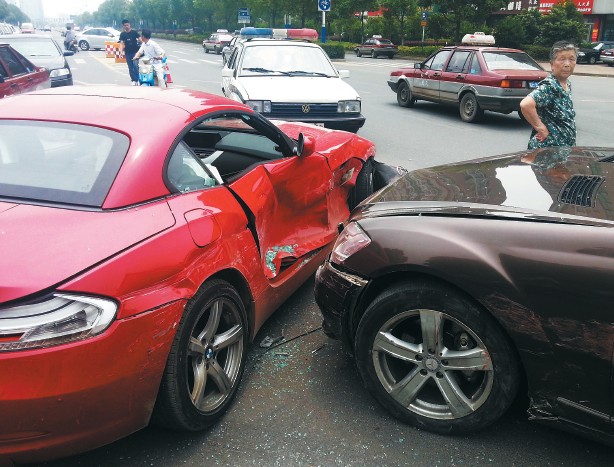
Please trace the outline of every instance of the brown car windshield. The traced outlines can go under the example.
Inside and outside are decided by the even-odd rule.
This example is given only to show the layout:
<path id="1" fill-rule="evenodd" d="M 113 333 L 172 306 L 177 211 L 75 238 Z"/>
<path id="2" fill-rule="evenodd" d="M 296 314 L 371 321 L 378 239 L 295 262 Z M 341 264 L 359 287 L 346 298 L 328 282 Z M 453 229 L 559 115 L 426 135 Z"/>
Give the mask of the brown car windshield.
<path id="1" fill-rule="evenodd" d="M 523 52 L 483 52 L 483 58 L 487 65 L 488 69 L 492 71 L 497 70 L 530 70 L 543 71 L 543 68 L 533 60 L 530 56 Z"/>

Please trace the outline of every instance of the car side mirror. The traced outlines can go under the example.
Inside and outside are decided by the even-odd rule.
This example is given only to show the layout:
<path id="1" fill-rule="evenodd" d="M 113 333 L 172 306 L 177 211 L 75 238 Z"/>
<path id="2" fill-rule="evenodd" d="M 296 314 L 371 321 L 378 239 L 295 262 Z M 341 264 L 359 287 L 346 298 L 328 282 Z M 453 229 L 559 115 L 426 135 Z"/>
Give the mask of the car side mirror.
<path id="1" fill-rule="evenodd" d="M 109 37 L 114 37 L 113 34 L 109 33 L 106 35 Z"/>
<path id="2" fill-rule="evenodd" d="M 339 76 L 341 78 L 349 78 L 350 76 L 350 71 L 348 70 L 338 70 Z"/>
<path id="3" fill-rule="evenodd" d="M 424 65 L 422 64 L 424 63 L 414 63 L 414 68 L 417 69 L 422 69 Z"/>
<path id="4" fill-rule="evenodd" d="M 301 157 L 306 157 L 310 155 L 315 152 L 315 139 L 311 136 L 305 135 L 301 132 L 299 135 L 296 148 L 296 154 Z"/>
<path id="5" fill-rule="evenodd" d="M 65 50 L 63 53 L 64 56 L 72 56 L 74 55 L 74 51 L 69 51 Z"/>
<path id="6" fill-rule="evenodd" d="M 222 77 L 227 78 L 232 78 L 234 70 L 225 66 L 222 71 Z"/>

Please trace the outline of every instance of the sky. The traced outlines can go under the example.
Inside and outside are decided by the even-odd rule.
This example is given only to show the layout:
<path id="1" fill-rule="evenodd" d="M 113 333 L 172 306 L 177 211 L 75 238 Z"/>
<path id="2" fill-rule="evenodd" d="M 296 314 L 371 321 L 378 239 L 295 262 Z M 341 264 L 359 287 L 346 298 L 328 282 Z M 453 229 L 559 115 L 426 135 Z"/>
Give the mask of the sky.
<path id="1" fill-rule="evenodd" d="M 93 13 L 104 0 L 41 0 L 46 17 L 54 17 L 64 13 L 73 14 L 79 14 L 85 11 L 88 11 Z"/>

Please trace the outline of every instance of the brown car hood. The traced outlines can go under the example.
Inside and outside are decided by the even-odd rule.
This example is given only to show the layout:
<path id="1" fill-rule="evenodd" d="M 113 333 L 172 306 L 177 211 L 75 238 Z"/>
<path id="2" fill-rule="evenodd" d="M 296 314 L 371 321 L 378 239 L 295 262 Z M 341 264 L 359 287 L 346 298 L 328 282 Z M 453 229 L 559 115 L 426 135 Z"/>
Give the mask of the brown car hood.
<path id="1" fill-rule="evenodd" d="M 365 201 L 358 216 L 387 215 L 398 215 L 403 211 L 409 213 L 435 213 L 455 215 L 473 215 L 541 219 L 558 222 L 589 223 L 604 223 L 614 222 L 614 148 L 576 147 L 572 148 L 548 148 L 480 159 L 413 171 L 400 178 Z"/>

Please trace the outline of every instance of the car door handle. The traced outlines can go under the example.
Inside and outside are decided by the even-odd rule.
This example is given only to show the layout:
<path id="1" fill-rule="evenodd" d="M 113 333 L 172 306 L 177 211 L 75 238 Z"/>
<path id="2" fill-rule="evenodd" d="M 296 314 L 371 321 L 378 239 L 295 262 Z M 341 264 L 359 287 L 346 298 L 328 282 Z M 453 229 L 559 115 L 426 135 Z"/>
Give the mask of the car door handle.
<path id="1" fill-rule="evenodd" d="M 16 87 L 19 85 L 16 83 L 12 83 L 11 82 L 10 87 Z"/>
<path id="2" fill-rule="evenodd" d="M 464 75 L 460 74 L 459 73 L 456 77 L 457 80 L 463 80 L 465 79 Z"/>
<path id="3" fill-rule="evenodd" d="M 441 75 L 441 73 L 435 73 L 434 72 L 433 77 L 440 77 Z"/>

